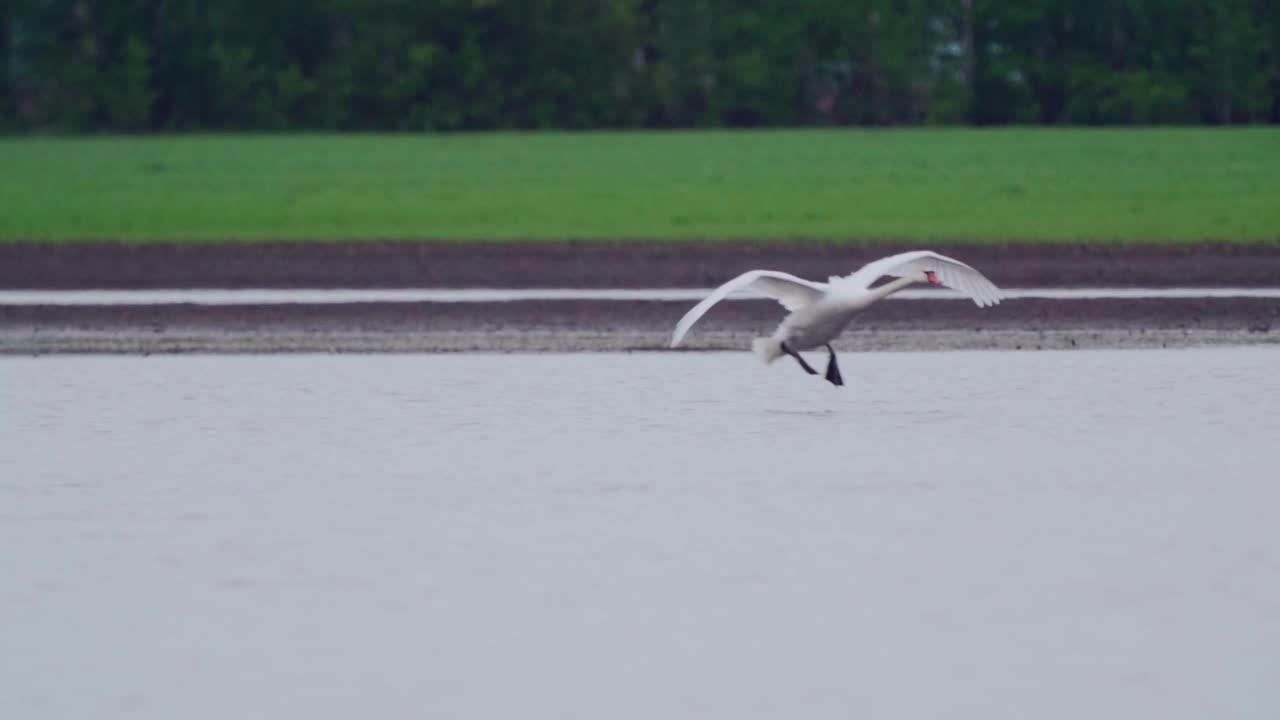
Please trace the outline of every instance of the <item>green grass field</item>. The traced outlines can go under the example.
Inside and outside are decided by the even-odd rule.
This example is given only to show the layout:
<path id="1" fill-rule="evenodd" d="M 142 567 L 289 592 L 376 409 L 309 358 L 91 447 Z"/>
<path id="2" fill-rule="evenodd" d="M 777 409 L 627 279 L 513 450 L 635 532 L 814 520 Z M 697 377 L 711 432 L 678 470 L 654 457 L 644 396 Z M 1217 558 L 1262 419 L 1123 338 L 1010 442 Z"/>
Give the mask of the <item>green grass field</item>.
<path id="1" fill-rule="evenodd" d="M 343 136 L 221 136 L 0 140 L 0 240 L 118 239 L 149 240 L 422 238 L 461 239 L 639 238 L 790 238 L 949 240 L 1092 240 L 1103 241 L 1280 240 L 1280 129 L 1043 130 L 903 130 Z"/>

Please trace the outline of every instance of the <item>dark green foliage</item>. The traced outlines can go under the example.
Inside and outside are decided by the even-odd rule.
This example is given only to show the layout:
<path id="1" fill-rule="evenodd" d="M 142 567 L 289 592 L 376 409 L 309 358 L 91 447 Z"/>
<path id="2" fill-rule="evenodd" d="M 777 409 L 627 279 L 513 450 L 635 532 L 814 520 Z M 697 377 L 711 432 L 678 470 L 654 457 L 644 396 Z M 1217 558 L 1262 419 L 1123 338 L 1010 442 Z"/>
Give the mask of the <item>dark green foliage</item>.
<path id="1" fill-rule="evenodd" d="M 0 0 L 0 129 L 111 131 L 215 129 L 438 130 L 638 127 L 940 124 L 1220 124 L 1280 122 L 1280 2 L 1273 0 L 807 0 L 159 0 Z"/>

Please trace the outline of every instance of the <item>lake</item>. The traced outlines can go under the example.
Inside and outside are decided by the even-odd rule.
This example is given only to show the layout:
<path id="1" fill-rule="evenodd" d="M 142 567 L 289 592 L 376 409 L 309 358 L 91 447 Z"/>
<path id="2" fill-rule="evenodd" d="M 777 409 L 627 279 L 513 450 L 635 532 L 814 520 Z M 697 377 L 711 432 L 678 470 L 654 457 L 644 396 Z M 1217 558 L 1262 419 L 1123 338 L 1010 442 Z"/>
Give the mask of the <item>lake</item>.
<path id="1" fill-rule="evenodd" d="M 1280 699 L 1280 347 L 1136 351 L 877 353 L 842 355 L 845 388 L 835 388 L 783 361 L 766 368 L 747 353 L 352 355 L 0 358 L 0 716 L 8 718 L 850 718 L 1276 718 Z"/>

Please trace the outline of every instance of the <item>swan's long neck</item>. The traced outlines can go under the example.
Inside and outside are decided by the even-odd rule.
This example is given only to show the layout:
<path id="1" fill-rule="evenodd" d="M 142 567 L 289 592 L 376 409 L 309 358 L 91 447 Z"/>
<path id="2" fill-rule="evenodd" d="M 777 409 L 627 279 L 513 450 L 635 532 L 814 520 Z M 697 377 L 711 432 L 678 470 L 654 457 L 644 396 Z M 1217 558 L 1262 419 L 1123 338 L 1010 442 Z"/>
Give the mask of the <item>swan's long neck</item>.
<path id="1" fill-rule="evenodd" d="M 881 286 L 868 290 L 866 304 L 869 305 L 879 301 L 913 284 L 915 280 L 908 277 L 903 277 L 894 280 Z"/>

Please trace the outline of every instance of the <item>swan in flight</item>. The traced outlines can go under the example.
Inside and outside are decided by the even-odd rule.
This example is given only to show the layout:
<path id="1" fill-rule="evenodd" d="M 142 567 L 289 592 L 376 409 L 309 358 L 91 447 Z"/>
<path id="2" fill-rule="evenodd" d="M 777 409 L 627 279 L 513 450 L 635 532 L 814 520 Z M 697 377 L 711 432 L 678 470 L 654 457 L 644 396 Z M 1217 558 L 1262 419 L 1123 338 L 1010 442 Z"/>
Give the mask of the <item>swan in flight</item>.
<path id="1" fill-rule="evenodd" d="M 785 354 L 794 358 L 808 375 L 818 374 L 798 352 L 824 347 L 829 355 L 825 378 L 835 386 L 844 385 L 830 342 L 842 333 L 855 316 L 873 304 L 914 283 L 927 283 L 957 290 L 973 300 L 980 308 L 999 304 L 1002 298 L 998 288 L 978 271 L 963 262 L 929 251 L 913 251 L 890 256 L 869 263 L 850 275 L 842 277 L 832 276 L 827 283 L 809 281 L 780 271 L 752 270 L 726 282 L 686 313 L 676 325 L 670 347 L 677 347 L 694 323 L 714 305 L 734 291 L 752 289 L 778 301 L 789 313 L 771 337 L 754 339 L 752 349 L 767 365 Z M 898 278 L 875 288 L 871 284 L 884 275 Z"/>

